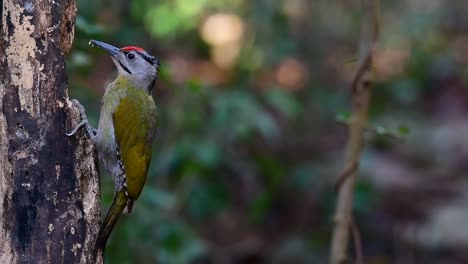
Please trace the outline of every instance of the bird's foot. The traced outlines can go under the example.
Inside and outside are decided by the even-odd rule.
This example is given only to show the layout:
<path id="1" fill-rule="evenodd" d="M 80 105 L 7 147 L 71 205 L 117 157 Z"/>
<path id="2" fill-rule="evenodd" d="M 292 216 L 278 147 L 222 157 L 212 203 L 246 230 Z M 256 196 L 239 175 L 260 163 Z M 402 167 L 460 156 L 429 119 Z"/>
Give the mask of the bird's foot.
<path id="1" fill-rule="evenodd" d="M 75 135 L 80 128 L 84 126 L 87 132 L 91 139 L 95 137 L 97 133 L 97 129 L 94 128 L 89 125 L 88 119 L 86 115 L 84 107 L 79 103 L 77 99 L 73 99 L 71 100 L 74 106 L 78 108 L 79 112 L 80 112 L 81 120 L 75 127 L 71 132 L 65 134 L 68 136 L 72 136 Z"/>

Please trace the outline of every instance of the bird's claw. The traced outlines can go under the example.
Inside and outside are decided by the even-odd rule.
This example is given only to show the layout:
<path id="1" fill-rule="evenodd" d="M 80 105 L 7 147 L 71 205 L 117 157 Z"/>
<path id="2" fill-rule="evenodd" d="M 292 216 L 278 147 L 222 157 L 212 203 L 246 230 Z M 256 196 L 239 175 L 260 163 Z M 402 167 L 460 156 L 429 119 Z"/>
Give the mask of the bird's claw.
<path id="1" fill-rule="evenodd" d="M 76 108 L 78 108 L 82 120 L 77 124 L 73 130 L 68 133 L 64 133 L 68 136 L 72 136 L 77 133 L 77 132 L 80 128 L 84 126 L 90 138 L 94 138 L 97 133 L 97 129 L 94 128 L 90 126 L 86 115 L 84 107 L 81 105 L 77 99 L 72 99 L 71 101 Z"/>

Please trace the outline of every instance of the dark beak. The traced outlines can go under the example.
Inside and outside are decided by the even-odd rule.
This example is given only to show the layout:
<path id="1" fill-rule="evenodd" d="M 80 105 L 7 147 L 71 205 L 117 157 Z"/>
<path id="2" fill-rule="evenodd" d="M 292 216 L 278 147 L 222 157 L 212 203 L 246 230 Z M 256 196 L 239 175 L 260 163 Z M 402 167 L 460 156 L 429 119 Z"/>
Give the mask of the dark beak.
<path id="1" fill-rule="evenodd" d="M 100 41 L 94 40 L 90 40 L 89 44 L 92 46 L 96 46 L 101 48 L 108 52 L 109 53 L 113 56 L 118 55 L 120 51 L 120 49 L 111 45 Z"/>

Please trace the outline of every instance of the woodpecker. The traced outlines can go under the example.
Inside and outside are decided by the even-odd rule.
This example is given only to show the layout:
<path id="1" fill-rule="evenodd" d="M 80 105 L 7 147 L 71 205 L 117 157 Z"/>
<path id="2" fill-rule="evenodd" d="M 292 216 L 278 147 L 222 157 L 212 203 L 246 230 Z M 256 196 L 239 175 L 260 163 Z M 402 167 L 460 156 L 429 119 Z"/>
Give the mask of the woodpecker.
<path id="1" fill-rule="evenodd" d="M 151 94 L 158 73 L 159 61 L 140 47 L 130 46 L 119 48 L 97 40 L 91 40 L 90 45 L 100 47 L 109 53 L 118 71 L 118 76 L 107 88 L 101 102 L 102 103 L 98 128 L 94 129 L 88 123 L 83 107 L 75 99 L 74 103 L 79 105 L 82 120 L 74 130 L 66 135 L 73 136 L 80 127 L 84 126 L 96 147 L 100 162 L 112 176 L 115 186 L 113 202 L 101 226 L 96 243 L 96 249 L 104 249 L 110 234 L 122 211 L 127 207 L 129 213 L 132 209 L 133 203 L 140 195 L 148 172 L 157 123 L 156 106 Z"/>

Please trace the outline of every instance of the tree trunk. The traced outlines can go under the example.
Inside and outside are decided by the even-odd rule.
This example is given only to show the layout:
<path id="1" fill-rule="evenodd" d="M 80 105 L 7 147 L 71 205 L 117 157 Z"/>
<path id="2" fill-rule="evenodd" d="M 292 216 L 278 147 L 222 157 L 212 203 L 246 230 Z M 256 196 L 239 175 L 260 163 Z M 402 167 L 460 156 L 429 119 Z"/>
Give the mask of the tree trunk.
<path id="1" fill-rule="evenodd" d="M 94 147 L 82 131 L 70 138 L 64 135 L 80 120 L 79 114 L 68 99 L 67 90 L 67 80 L 64 57 L 72 45 L 76 7 L 75 0 L 0 0 L 1 5 L 0 44 L 0 263 L 103 263 L 101 254 L 95 259 L 93 255 L 94 244 L 98 231 L 100 218 L 99 195 L 99 184 Z"/>

